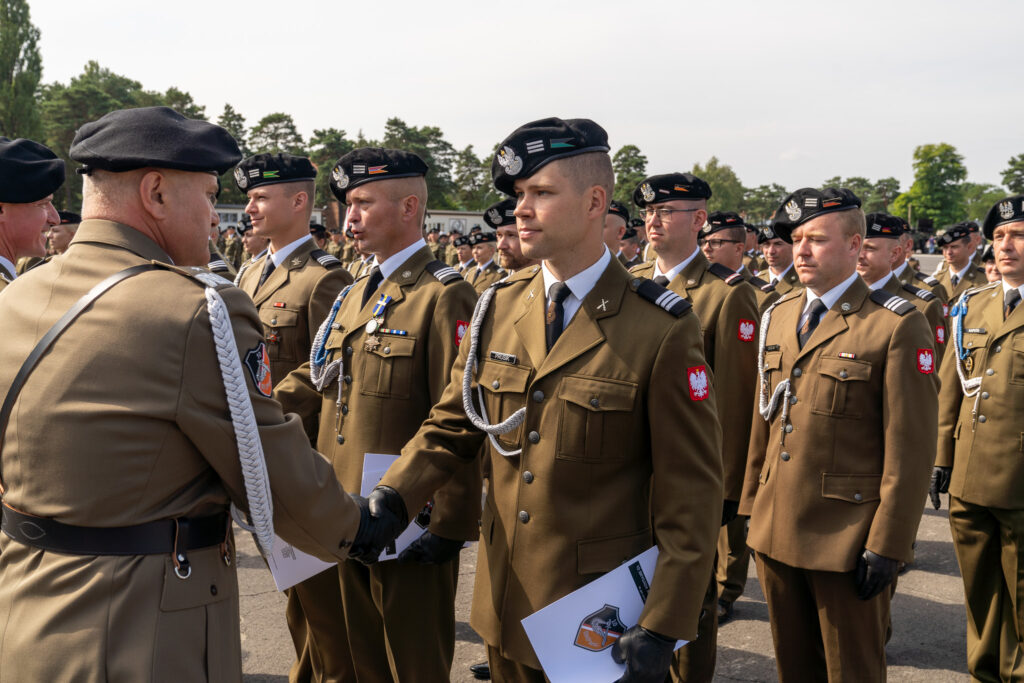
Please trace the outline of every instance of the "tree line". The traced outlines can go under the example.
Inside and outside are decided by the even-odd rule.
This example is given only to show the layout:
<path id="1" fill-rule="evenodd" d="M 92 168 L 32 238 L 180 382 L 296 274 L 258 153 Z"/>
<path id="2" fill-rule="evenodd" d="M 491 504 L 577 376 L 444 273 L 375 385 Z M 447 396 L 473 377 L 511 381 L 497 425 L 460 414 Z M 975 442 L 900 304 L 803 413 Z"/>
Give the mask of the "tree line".
<path id="1" fill-rule="evenodd" d="M 81 182 L 67 153 L 78 127 L 115 109 L 165 105 L 188 117 L 209 120 L 205 105 L 197 104 L 189 93 L 174 86 L 163 92 L 145 89 L 140 82 L 113 72 L 94 61 L 87 62 L 82 73 L 66 82 L 43 83 L 38 28 L 31 24 L 28 0 L 0 0 L 0 134 L 9 138 L 26 137 L 45 143 L 68 164 L 67 181 L 54 202 L 58 208 L 77 210 L 81 203 Z M 314 129 L 308 140 L 299 132 L 291 115 L 283 111 L 267 114 L 250 125 L 244 115 L 227 103 L 214 120 L 235 137 L 245 155 L 263 152 L 286 152 L 309 156 L 318 169 L 317 187 L 320 204 L 333 200 L 327 181 L 334 163 L 342 155 L 360 146 L 381 146 L 405 149 L 420 155 L 432 170 L 427 177 L 431 209 L 481 211 L 500 198 L 490 181 L 490 162 L 495 150 L 480 156 L 471 144 L 460 150 L 446 139 L 440 127 L 411 125 L 398 118 L 387 119 L 382 139 L 367 139 L 360 130 L 354 136 L 339 128 Z M 966 182 L 967 170 L 956 148 L 946 143 L 918 145 L 913 154 L 914 182 L 903 192 L 895 176 L 871 180 L 860 176 L 825 178 L 820 187 L 847 187 L 861 198 L 865 212 L 883 211 L 907 217 L 914 225 L 926 218 L 939 228 L 967 218 L 979 220 L 993 203 L 1007 194 L 1024 194 L 1024 153 L 1011 157 L 1001 176 L 1002 185 Z M 708 210 L 736 210 L 752 224 L 765 224 L 790 190 L 776 182 L 747 188 L 730 166 L 713 156 L 704 163 L 694 164 L 690 171 L 710 183 L 713 193 Z M 646 157 L 636 145 L 628 144 L 615 151 L 612 164 L 617 178 L 614 198 L 632 208 L 632 191 L 648 173 Z M 221 178 L 223 203 L 243 203 L 245 199 L 228 172 Z"/>

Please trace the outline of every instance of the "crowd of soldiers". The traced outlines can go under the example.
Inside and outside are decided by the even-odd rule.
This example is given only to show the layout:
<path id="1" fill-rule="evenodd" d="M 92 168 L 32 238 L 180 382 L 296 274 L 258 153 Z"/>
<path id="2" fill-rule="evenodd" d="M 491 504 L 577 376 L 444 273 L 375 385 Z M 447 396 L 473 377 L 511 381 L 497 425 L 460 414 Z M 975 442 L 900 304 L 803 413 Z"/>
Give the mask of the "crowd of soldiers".
<path id="1" fill-rule="evenodd" d="M 481 542 L 470 622 L 486 644 L 488 661 L 473 673 L 499 681 L 544 681 L 546 676 L 520 621 L 656 544 L 659 553 L 640 620 L 595 648 L 625 666 L 622 681 L 712 681 L 719 623 L 732 617 L 753 556 L 767 603 L 780 681 L 884 681 L 891 603 L 900 570 L 908 565 L 927 493 L 937 509 L 948 491 L 951 528 L 965 588 L 968 669 L 976 680 L 1016 680 L 1022 673 L 1019 537 L 1023 530 L 1020 401 L 1024 382 L 1024 197 L 1009 197 L 992 207 L 982 225 L 964 221 L 940 236 L 945 261 L 934 278 L 912 267 L 910 227 L 897 216 L 864 213 L 850 190 L 805 188 L 786 196 L 768 227 L 750 227 L 737 212 L 706 210 L 713 188 L 688 172 L 650 175 L 633 190 L 634 210 L 610 199 L 615 186 L 606 131 L 589 119 L 542 119 L 517 128 L 499 144 L 491 167 L 495 187 L 509 197 L 484 212 L 487 228 L 452 236 L 424 230 L 428 166 L 403 149 L 359 148 L 341 157 L 330 172 L 330 190 L 346 209 L 340 229 L 310 224 L 317 170 L 307 158 L 283 153 L 240 154 L 236 141 L 218 126 L 157 107 L 112 112 L 79 128 L 69 152 L 84 177 L 82 215 L 58 215 L 50 200 L 64 180 L 64 162 L 37 142 L 0 138 L 0 310 L 7 327 L 0 373 L 0 488 L 4 499 L 0 550 L 0 673 L 5 680 L 241 680 L 241 663 L 232 517 L 270 551 L 276 537 L 335 565 L 287 590 L 286 618 L 296 653 L 289 681 L 440 681 L 449 679 L 453 659 L 458 555 L 466 542 Z M 218 175 L 230 171 L 248 201 L 239 229 L 218 230 Z M 400 455 L 371 494 L 359 497 L 366 453 Z M 377 558 L 412 521 L 423 531 L 393 562 Z M 19 258 L 41 259 L 18 276 Z"/>

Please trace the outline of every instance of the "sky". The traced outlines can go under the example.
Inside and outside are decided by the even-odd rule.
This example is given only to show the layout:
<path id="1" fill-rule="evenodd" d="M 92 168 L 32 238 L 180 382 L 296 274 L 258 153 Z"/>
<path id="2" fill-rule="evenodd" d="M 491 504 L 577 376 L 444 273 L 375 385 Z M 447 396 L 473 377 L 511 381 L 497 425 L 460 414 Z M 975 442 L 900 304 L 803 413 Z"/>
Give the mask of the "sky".
<path id="1" fill-rule="evenodd" d="M 411 125 L 440 127 L 451 144 L 487 152 L 522 123 L 550 116 L 591 118 L 607 130 L 613 151 L 626 144 L 636 144 L 647 157 L 649 174 L 687 170 L 713 156 L 732 167 L 746 187 L 777 182 L 791 189 L 818 185 L 831 176 L 897 177 L 904 191 L 913 180 L 913 149 L 922 144 L 947 142 L 961 152 L 971 181 L 997 184 L 1010 156 L 1024 153 L 1024 90 L 1020 82 L 1024 3 L 1017 1 L 950 2 L 946 0 L 842 3 L 789 1 L 639 2 L 520 0 L 514 3 L 377 1 L 354 2 L 178 0 L 172 4 L 101 0 L 77 2 L 31 1 L 32 22 L 40 28 L 44 82 L 69 81 L 91 59 L 158 92 L 174 86 L 189 92 L 213 120 L 228 102 L 252 124 L 270 112 L 289 112 L 307 140 L 313 130 L 331 127 L 381 137 L 386 119 L 395 115 Z"/>

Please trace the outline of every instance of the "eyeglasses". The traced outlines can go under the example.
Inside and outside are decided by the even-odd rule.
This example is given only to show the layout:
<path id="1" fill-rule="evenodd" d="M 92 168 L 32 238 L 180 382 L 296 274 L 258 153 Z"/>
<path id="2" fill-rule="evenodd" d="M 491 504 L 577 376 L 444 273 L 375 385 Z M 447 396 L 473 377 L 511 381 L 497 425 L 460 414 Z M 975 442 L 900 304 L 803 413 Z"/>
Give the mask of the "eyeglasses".
<path id="1" fill-rule="evenodd" d="M 673 213 L 685 213 L 697 211 L 699 209 L 679 209 L 661 208 L 657 209 L 651 208 L 644 208 L 640 210 L 640 214 L 648 220 L 652 219 L 655 213 L 662 222 L 667 222 L 671 221 Z"/>
<path id="2" fill-rule="evenodd" d="M 717 249 L 721 248 L 723 244 L 729 243 L 733 243 L 740 244 L 744 242 L 739 240 L 723 239 L 714 238 L 712 239 L 707 239 L 703 241 L 704 244 L 711 247 L 713 249 Z"/>

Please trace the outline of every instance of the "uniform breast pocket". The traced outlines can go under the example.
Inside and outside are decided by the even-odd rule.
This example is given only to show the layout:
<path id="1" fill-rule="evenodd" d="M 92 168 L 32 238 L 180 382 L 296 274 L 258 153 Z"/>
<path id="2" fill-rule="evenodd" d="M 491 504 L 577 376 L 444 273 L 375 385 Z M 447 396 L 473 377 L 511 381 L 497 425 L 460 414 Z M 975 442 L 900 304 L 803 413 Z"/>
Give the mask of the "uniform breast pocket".
<path id="1" fill-rule="evenodd" d="M 300 357 L 300 345 L 297 336 L 297 330 L 301 316 L 298 310 L 282 308 L 260 309 L 260 316 L 264 330 L 264 334 L 268 347 L 268 353 L 271 360 L 292 361 L 305 360 L 307 353 Z"/>
<path id="2" fill-rule="evenodd" d="M 487 419 L 492 424 L 497 424 L 507 419 L 517 410 L 525 405 L 527 385 L 532 371 L 528 368 L 494 361 L 484 360 L 481 364 L 478 382 L 483 391 Z M 521 444 L 523 425 L 521 424 L 507 433 L 496 437 L 500 445 L 506 449 L 516 449 Z"/>
<path id="3" fill-rule="evenodd" d="M 868 361 L 822 356 L 819 360 L 813 395 L 812 412 L 835 417 L 852 418 L 860 418 L 859 402 L 856 400 L 858 392 L 863 392 L 871 376 L 872 366 Z"/>
<path id="4" fill-rule="evenodd" d="M 638 389 L 637 384 L 624 381 L 584 376 L 567 376 L 559 384 L 558 397 L 561 401 L 561 410 L 556 455 L 558 459 L 586 462 L 600 462 L 625 459 L 636 450 L 631 442 L 636 437 L 632 425 Z"/>
<path id="5" fill-rule="evenodd" d="M 775 385 L 779 380 L 778 372 L 781 367 L 782 359 L 782 355 L 781 351 L 769 351 L 764 354 L 763 368 L 764 372 L 764 379 L 768 386 L 766 388 L 768 397 L 770 397 Z"/>
<path id="6" fill-rule="evenodd" d="M 380 342 L 372 351 L 365 351 L 360 354 L 362 361 L 362 370 L 360 376 L 361 394 L 386 398 L 409 399 L 414 371 L 416 338 L 382 335 L 378 338 Z"/>
<path id="7" fill-rule="evenodd" d="M 1024 385 L 1024 334 L 1018 334 L 1013 338 L 1011 346 L 1012 350 L 1010 383 L 1017 385 Z"/>

